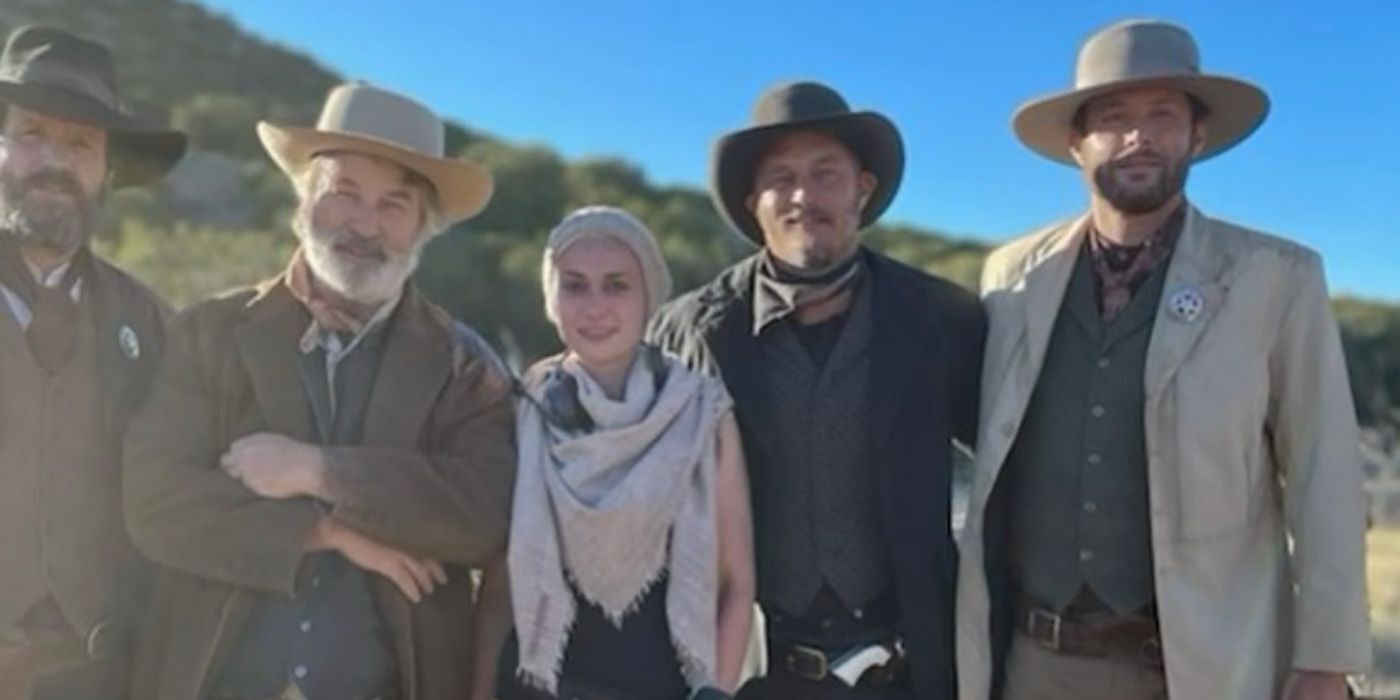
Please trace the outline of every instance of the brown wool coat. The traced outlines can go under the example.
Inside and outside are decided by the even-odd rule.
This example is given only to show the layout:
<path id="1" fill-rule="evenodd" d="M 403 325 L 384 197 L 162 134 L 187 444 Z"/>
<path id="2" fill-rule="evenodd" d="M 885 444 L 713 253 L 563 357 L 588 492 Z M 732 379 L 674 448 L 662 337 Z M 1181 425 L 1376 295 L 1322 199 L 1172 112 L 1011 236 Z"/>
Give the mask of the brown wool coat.
<path id="1" fill-rule="evenodd" d="M 170 349 L 147 404 L 134 420 L 126 444 L 125 517 L 136 547 L 163 568 L 135 673 L 133 696 L 153 700 L 197 700 L 226 655 L 259 597 L 293 594 L 305 542 L 321 513 L 311 499 L 260 499 L 219 468 L 219 457 L 236 438 L 267 430 L 315 443 L 310 407 L 297 367 L 298 341 L 310 319 L 279 278 L 193 307 L 172 322 Z M 414 555 L 448 563 L 452 582 L 414 606 L 385 578 L 373 576 L 375 595 L 399 661 L 402 699 L 411 700 L 457 699 L 467 695 L 473 603 L 469 570 L 504 549 L 515 463 L 509 380 L 468 331 L 409 289 L 389 322 L 382 358 L 367 409 L 361 446 L 334 448 L 330 453 L 329 487 L 336 497 L 331 516 L 371 538 Z"/>

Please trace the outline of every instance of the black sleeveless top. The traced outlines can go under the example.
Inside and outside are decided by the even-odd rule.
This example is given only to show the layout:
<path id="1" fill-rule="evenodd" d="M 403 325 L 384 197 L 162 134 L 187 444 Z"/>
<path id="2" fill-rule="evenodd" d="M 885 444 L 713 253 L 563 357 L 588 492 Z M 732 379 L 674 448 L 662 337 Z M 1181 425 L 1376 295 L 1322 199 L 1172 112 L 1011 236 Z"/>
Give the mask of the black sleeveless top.
<path id="1" fill-rule="evenodd" d="M 561 693 L 576 685 L 582 697 L 605 697 L 617 700 L 684 700 L 690 692 L 681 671 L 678 654 L 671 640 L 665 602 L 667 579 L 663 578 L 652 586 L 635 610 L 624 618 L 620 629 L 614 626 L 599 607 L 587 601 L 575 591 L 577 614 L 566 649 L 560 683 Z M 516 676 L 519 642 L 513 632 L 499 660 L 497 697 L 501 700 L 543 700 L 554 696 L 528 686 Z"/>

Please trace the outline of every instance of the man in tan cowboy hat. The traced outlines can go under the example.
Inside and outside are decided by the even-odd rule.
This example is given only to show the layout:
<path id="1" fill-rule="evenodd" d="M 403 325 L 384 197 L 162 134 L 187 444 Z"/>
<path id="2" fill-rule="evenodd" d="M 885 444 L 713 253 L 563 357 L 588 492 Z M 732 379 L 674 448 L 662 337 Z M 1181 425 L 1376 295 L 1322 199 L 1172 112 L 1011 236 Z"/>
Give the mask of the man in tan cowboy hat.
<path id="1" fill-rule="evenodd" d="M 650 333 L 656 343 L 721 374 L 731 392 L 751 474 L 759 601 L 767 618 L 768 676 L 745 684 L 740 699 L 947 698 L 953 694 L 953 587 L 956 558 L 949 517 L 952 439 L 973 442 L 985 320 L 974 295 L 861 246 L 859 231 L 879 219 L 897 192 L 903 168 L 903 147 L 895 124 L 876 112 L 851 110 L 840 95 L 825 85 L 805 82 L 780 85 L 760 96 L 751 126 L 720 138 L 714 151 L 711 190 L 720 211 L 734 228 L 763 249 L 662 310 Z"/>
<path id="2" fill-rule="evenodd" d="M 1133 20 L 1112 25 L 1089 38 L 1080 50 L 1075 89 L 1027 103 L 1015 114 L 1015 133 L 1034 152 L 1079 169 L 1089 189 L 1090 211 L 1072 221 L 1052 225 L 995 251 L 986 263 L 982 289 L 990 321 L 976 472 L 964 539 L 958 601 L 960 693 L 967 700 L 1179 698 L 1189 700 L 1343 699 L 1346 673 L 1364 669 L 1370 660 L 1363 564 L 1364 503 L 1358 436 L 1342 351 L 1317 254 L 1296 244 L 1208 217 L 1185 200 L 1183 187 L 1190 164 L 1235 146 L 1262 122 L 1269 104 L 1262 90 L 1246 82 L 1200 72 L 1196 44 L 1184 28 L 1159 21 Z"/>
<path id="3" fill-rule="evenodd" d="M 476 215 L 492 195 L 492 179 L 476 164 L 444 158 L 442 121 L 427 108 L 396 93 L 351 83 L 332 90 L 315 129 L 258 124 L 264 148 L 295 183 L 299 202 L 291 225 L 300 243 L 285 272 L 256 286 L 196 305 L 171 322 L 171 345 L 146 406 L 134 420 L 126 445 L 126 520 L 136 545 L 164 569 L 152 620 L 137 660 L 134 694 L 144 700 L 393 698 L 399 700 L 458 700 L 468 693 L 473 589 L 468 569 L 503 552 L 515 462 L 509 382 L 485 344 L 419 295 L 409 280 L 424 244 L 445 225 Z"/>
<path id="4" fill-rule="evenodd" d="M 148 184 L 162 176 L 183 155 L 185 136 L 144 123 L 120 107 L 110 52 L 103 46 L 56 29 L 30 26 L 14 30 L 0 55 L 0 699 L 47 698 L 77 700 L 121 697 L 129 664 L 128 640 L 143 594 L 141 562 L 121 528 L 120 441 L 127 419 L 146 391 L 164 341 L 165 307 L 148 289 L 91 252 L 89 245 L 107 189 Z"/>

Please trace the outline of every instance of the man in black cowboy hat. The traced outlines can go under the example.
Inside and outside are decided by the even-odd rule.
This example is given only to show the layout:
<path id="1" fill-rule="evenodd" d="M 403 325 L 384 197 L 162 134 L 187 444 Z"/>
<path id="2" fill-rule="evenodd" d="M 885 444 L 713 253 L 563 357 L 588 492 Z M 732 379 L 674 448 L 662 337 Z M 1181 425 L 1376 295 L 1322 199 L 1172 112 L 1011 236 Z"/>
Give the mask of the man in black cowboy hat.
<path id="1" fill-rule="evenodd" d="M 1201 72 L 1196 43 L 1184 28 L 1152 19 L 1115 23 L 1090 37 L 1080 51 L 1074 89 L 1024 104 L 1014 118 L 1018 138 L 1040 155 L 1077 168 L 1089 189 L 1089 210 L 1075 220 L 1051 225 L 992 253 L 982 281 L 990 323 L 977 468 L 963 543 L 959 595 L 959 678 L 963 700 L 1111 699 L 1339 700 L 1347 695 L 1343 673 L 1364 670 L 1370 659 L 1364 568 L 1362 461 L 1343 354 L 1317 254 L 1291 242 L 1211 218 L 1189 204 L 1183 188 L 1190 165 L 1239 144 L 1264 120 L 1269 101 L 1261 89 L 1243 80 Z"/>
<path id="2" fill-rule="evenodd" d="M 12 32 L 0 58 L 0 309 L 0 698 L 98 699 L 124 696 L 127 644 L 141 596 L 139 559 L 125 537 L 121 519 L 120 442 L 127 418 L 143 396 L 163 343 L 164 306 L 150 291 L 88 250 L 106 189 L 150 183 L 171 168 L 184 152 L 185 136 L 146 125 L 120 108 L 108 49 L 57 29 L 26 27 Z"/>
<path id="3" fill-rule="evenodd" d="M 657 343 L 721 374 L 734 398 L 752 480 L 760 602 L 767 620 L 768 676 L 745 685 L 740 698 L 949 698 L 953 691 L 953 587 L 956 558 L 949 517 L 952 440 L 971 444 L 975 434 L 984 316 L 973 295 L 861 246 L 858 232 L 878 219 L 893 199 L 903 170 L 903 146 L 894 124 L 875 112 L 852 112 L 839 94 L 824 85 L 797 82 L 770 90 L 758 100 L 752 126 L 720 138 L 714 153 L 711 193 L 728 223 L 763 249 L 662 310 L 651 335 Z"/>

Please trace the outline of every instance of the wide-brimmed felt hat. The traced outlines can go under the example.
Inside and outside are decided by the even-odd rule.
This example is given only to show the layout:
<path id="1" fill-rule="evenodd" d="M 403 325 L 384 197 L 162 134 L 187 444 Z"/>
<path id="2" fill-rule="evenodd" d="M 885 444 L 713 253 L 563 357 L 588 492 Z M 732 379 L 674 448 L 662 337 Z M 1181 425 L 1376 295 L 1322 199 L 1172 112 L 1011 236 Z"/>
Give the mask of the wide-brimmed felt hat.
<path id="1" fill-rule="evenodd" d="M 903 144 L 897 129 L 888 118 L 874 111 L 852 111 L 843 97 L 830 87 L 814 82 L 795 82 L 776 86 L 763 93 L 755 104 L 750 126 L 721 136 L 714 145 L 710 174 L 711 194 L 721 215 L 732 227 L 754 243 L 763 245 L 763 233 L 746 202 L 751 193 L 757 164 L 771 142 L 784 134 L 799 130 L 816 130 L 829 133 L 851 150 L 864 170 L 871 172 L 878 182 L 862 212 L 861 227 L 868 226 L 879 218 L 892 202 L 901 181 L 904 164 Z"/>
<path id="2" fill-rule="evenodd" d="M 379 157 L 398 164 L 426 178 L 435 187 L 441 213 L 447 224 L 475 216 L 487 205 L 493 192 L 493 177 L 479 164 L 445 157 L 445 130 L 443 120 L 426 106 L 406 96 L 360 82 L 342 84 L 330 91 L 315 127 L 288 127 L 262 121 L 256 126 L 263 146 L 280 168 L 291 177 L 297 178 L 316 155 L 329 152 L 348 151 Z"/>
<path id="3" fill-rule="evenodd" d="M 1072 89 L 1033 99 L 1018 108 L 1013 119 L 1014 132 L 1027 147 L 1052 160 L 1075 166 L 1069 150 L 1069 137 L 1076 114 L 1089 100 L 1122 89 L 1151 86 L 1163 86 L 1181 89 L 1207 108 L 1204 143 L 1196 161 L 1222 153 L 1248 137 L 1264 121 L 1269 109 L 1269 98 L 1259 86 L 1238 78 L 1202 72 L 1197 44 L 1186 28 L 1167 22 L 1149 19 L 1132 19 L 1113 24 L 1088 37 L 1079 50 Z"/>
<path id="4" fill-rule="evenodd" d="M 183 157 L 187 142 L 184 134 L 146 121 L 132 114 L 123 106 L 116 86 L 115 71 L 111 53 L 107 47 L 56 28 L 30 25 L 17 28 L 10 35 L 0 56 L 0 115 L 8 104 L 47 116 L 99 127 L 107 132 L 112 186 L 118 188 L 147 184 L 165 175 Z"/>

